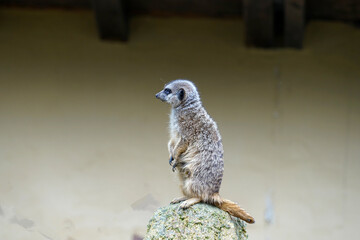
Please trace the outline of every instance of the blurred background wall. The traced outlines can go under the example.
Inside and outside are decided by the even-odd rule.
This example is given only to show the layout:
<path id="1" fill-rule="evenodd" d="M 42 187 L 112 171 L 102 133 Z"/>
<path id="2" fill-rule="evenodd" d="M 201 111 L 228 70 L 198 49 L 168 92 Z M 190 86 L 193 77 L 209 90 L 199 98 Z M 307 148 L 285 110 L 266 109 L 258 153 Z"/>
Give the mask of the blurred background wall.
<path id="1" fill-rule="evenodd" d="M 0 240 L 29 240 L 132 239 L 145 233 L 146 225 L 154 210 L 180 195 L 176 176 L 168 164 L 167 141 L 167 127 L 169 107 L 153 97 L 166 82 L 179 78 L 190 79 L 197 84 L 205 107 L 218 124 L 223 138 L 225 153 L 225 170 L 221 193 L 224 197 L 236 201 L 253 214 L 257 221 L 255 225 L 248 225 L 249 239 L 355 239 L 360 221 L 360 175 L 360 30 L 352 25 L 340 22 L 312 21 L 307 25 L 303 50 L 282 49 L 268 50 L 244 47 L 244 24 L 240 18 L 227 19 L 136 16 L 131 21 L 131 40 L 126 43 L 98 40 L 93 12 L 86 10 L 68 11 L 7 8 L 0 9 Z"/>
<path id="2" fill-rule="evenodd" d="M 178 14 L 187 15 L 191 14 L 213 16 L 237 16 L 244 13 L 243 4 L 246 0 L 213 0 L 203 1 L 181 0 L 111 0 L 114 1 L 125 1 L 133 13 L 140 13 L 163 14 L 167 15 L 172 14 Z M 308 18 L 336 19 L 347 20 L 360 20 L 360 2 L 357 0 L 305 0 L 306 11 Z M 42 8 L 57 7 L 72 9 L 76 8 L 89 9 L 92 7 L 92 2 L 97 1 L 97 0 L 88 1 L 90 0 L 1 0 L 0 5 L 5 6 L 30 7 Z M 273 3 L 277 4 L 289 0 L 272 0 Z M 254 1 L 263 2 L 268 0 L 251 0 Z"/>

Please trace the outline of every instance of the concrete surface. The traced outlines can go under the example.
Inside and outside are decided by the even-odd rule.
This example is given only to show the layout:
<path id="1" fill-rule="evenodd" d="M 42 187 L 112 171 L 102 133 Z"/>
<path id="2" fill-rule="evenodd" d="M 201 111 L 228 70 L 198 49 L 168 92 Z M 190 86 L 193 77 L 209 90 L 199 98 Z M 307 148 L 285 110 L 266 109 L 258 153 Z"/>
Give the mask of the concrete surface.
<path id="1" fill-rule="evenodd" d="M 154 94 L 162 88 L 165 82 L 178 78 L 187 78 L 196 82 L 207 110 L 217 122 L 222 134 L 225 151 L 225 173 L 221 191 L 222 196 L 239 203 L 256 217 L 256 224 L 247 226 L 249 239 L 302 239 L 355 239 L 360 221 L 360 69 L 360 30 L 343 23 L 333 22 L 310 22 L 306 29 L 304 50 L 260 50 L 244 48 L 243 24 L 241 20 L 160 18 L 136 17 L 132 19 L 130 42 L 126 44 L 98 41 L 93 14 L 87 11 L 79 12 L 4 9 L 0 11 L 0 240 L 75 240 L 132 239 L 134 234 L 144 235 L 148 221 L 157 207 L 167 205 L 171 199 L 180 195 L 176 178 L 168 165 L 167 136 L 168 106 L 156 100 Z"/>

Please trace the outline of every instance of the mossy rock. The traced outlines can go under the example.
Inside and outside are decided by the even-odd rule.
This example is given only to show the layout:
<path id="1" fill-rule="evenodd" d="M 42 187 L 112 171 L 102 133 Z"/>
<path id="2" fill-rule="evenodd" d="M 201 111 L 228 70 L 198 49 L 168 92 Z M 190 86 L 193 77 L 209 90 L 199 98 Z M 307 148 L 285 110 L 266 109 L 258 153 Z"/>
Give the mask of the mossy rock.
<path id="1" fill-rule="evenodd" d="M 147 233 L 144 239 L 146 240 L 161 239 L 238 239 L 245 240 L 249 238 L 246 232 L 246 224 L 239 219 L 231 216 L 227 213 L 211 205 L 199 203 L 185 210 L 179 208 L 179 204 L 174 204 L 158 209 L 150 220 L 147 229 Z"/>

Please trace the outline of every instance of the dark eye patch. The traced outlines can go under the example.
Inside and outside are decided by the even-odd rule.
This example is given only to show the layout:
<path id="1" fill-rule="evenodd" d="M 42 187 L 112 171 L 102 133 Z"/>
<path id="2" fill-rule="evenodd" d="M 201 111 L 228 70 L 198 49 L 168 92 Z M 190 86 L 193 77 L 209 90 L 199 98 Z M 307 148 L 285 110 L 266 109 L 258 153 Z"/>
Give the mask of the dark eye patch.
<path id="1" fill-rule="evenodd" d="M 169 94 L 173 92 L 170 90 L 171 89 L 166 88 L 165 87 L 164 92 L 167 96 Z"/>

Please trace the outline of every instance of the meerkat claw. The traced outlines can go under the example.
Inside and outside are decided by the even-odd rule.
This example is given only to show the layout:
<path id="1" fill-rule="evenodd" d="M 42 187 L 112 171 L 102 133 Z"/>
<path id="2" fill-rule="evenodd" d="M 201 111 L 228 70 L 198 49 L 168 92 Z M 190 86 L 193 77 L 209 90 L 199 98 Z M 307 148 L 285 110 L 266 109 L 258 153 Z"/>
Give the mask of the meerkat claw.
<path id="1" fill-rule="evenodd" d="M 189 208 L 190 206 L 185 202 L 183 202 L 179 205 L 179 209 L 183 209 L 184 210 Z"/>
<path id="2" fill-rule="evenodd" d="M 172 166 L 172 171 L 175 172 L 177 165 L 177 163 L 174 163 Z"/>
<path id="3" fill-rule="evenodd" d="M 169 160 L 169 164 L 172 165 L 172 163 L 174 160 L 175 159 L 171 156 Z"/>
<path id="4" fill-rule="evenodd" d="M 184 201 L 188 199 L 188 197 L 181 197 L 173 199 L 170 203 L 172 204 L 176 204 Z"/>

